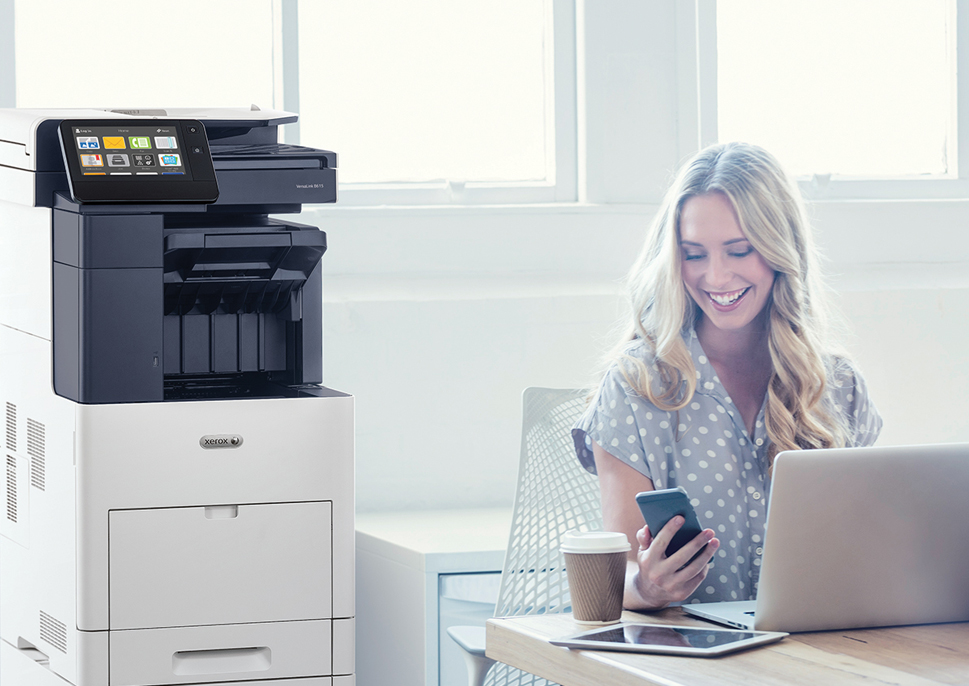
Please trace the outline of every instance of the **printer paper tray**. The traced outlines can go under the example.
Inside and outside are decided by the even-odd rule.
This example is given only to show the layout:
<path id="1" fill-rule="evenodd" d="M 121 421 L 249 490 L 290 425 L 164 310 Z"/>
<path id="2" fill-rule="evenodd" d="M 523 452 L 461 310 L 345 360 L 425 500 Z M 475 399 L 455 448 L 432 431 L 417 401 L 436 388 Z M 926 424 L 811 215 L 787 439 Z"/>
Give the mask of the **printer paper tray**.
<path id="1" fill-rule="evenodd" d="M 110 631 L 110 686 L 141 686 L 145 684 L 190 684 L 331 675 L 332 671 L 331 639 L 332 621 L 312 621 L 119 631 Z"/>

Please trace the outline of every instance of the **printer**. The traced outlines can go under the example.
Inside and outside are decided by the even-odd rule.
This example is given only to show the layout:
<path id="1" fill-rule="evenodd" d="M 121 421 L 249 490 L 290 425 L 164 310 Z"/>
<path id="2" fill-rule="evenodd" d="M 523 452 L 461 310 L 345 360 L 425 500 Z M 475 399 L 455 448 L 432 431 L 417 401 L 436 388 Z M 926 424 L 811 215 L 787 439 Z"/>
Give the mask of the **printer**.
<path id="1" fill-rule="evenodd" d="M 322 259 L 327 246 L 323 231 L 277 217 L 300 212 L 301 204 L 336 200 L 336 154 L 278 142 L 278 126 L 297 120 L 295 114 L 252 109 L 90 110 L 0 110 L 0 449 L 6 477 L 0 491 L 0 681 L 5 686 L 128 686 L 244 683 L 250 686 L 351 686 L 354 682 L 354 412 L 352 396 L 322 386 Z"/>

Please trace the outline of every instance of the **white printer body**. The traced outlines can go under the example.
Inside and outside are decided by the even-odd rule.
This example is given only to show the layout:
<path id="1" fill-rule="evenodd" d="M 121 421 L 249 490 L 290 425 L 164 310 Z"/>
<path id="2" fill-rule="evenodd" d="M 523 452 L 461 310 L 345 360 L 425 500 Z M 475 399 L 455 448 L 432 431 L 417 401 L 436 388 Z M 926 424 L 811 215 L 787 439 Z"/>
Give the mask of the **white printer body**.
<path id="1" fill-rule="evenodd" d="M 322 386 L 322 259 L 326 238 L 319 229 L 268 217 L 299 210 L 301 203 L 335 201 L 335 154 L 277 143 L 277 125 L 296 120 L 288 113 L 241 110 L 144 112 L 0 110 L 0 440 L 6 476 L 0 498 L 0 682 L 5 686 L 141 686 L 160 684 L 245 684 L 272 686 L 353 686 L 354 676 L 353 398 Z M 141 202 L 84 203 L 73 198 L 64 167 L 72 142 L 62 155 L 57 130 L 63 120 L 126 120 L 163 124 L 173 119 L 203 122 L 220 190 L 215 203 Z M 119 165 L 135 157 L 110 145 Z"/>

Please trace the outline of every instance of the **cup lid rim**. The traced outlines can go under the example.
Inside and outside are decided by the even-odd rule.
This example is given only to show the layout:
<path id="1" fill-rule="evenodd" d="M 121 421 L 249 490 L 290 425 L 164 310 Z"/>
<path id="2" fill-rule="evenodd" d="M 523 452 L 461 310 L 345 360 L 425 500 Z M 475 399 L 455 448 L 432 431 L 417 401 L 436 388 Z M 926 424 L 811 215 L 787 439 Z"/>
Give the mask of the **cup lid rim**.
<path id="1" fill-rule="evenodd" d="M 632 549 L 626 535 L 620 532 L 570 530 L 563 535 L 560 550 L 564 553 L 599 553 L 626 552 Z"/>

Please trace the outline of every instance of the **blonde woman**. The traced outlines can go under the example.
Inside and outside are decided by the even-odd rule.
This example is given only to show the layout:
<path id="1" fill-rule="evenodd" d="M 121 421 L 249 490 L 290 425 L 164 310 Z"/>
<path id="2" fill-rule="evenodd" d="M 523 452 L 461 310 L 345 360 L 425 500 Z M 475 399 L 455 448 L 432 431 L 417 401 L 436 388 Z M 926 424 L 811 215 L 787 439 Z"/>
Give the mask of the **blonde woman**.
<path id="1" fill-rule="evenodd" d="M 812 238 L 798 193 L 773 156 L 752 144 L 730 143 L 701 150 L 679 173 L 650 229 L 643 251 L 629 275 L 634 319 L 585 414 L 573 430 L 578 457 L 586 468 L 599 475 L 605 529 L 625 532 L 634 543 L 628 564 L 624 605 L 629 609 L 658 609 L 674 603 L 754 599 L 756 593 L 773 456 L 783 450 L 870 445 L 877 438 L 883 423 L 869 399 L 863 379 L 847 360 L 826 351 L 825 322 Z M 684 486 L 706 529 L 668 559 L 665 547 L 684 521 L 677 516 L 659 532 L 648 531 L 634 498 L 637 492 Z"/>

